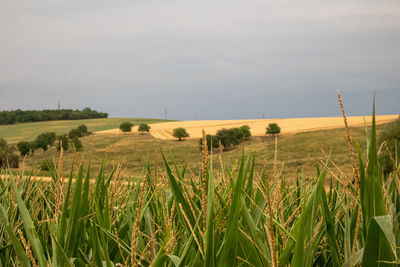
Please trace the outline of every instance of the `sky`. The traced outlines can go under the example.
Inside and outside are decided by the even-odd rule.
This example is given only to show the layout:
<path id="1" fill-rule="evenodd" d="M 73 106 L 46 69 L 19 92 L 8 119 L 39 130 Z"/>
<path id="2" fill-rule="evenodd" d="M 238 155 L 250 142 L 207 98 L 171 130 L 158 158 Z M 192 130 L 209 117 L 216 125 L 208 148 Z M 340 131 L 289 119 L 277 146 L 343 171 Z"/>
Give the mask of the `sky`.
<path id="1" fill-rule="evenodd" d="M 346 111 L 350 115 L 371 115 L 374 92 L 376 96 L 377 114 L 400 114 L 400 1 L 396 0 L 318 0 L 198 0 L 119 0 L 115 1 L 87 0 L 39 0 L 2 0 L 0 6 L 0 110 L 56 108 L 59 100 L 62 108 L 82 109 L 87 106 L 108 113 L 113 117 L 131 117 L 164 118 L 165 109 L 169 119 L 185 120 L 204 119 L 242 119 L 340 116 L 336 94 L 337 89 L 341 91 Z"/>

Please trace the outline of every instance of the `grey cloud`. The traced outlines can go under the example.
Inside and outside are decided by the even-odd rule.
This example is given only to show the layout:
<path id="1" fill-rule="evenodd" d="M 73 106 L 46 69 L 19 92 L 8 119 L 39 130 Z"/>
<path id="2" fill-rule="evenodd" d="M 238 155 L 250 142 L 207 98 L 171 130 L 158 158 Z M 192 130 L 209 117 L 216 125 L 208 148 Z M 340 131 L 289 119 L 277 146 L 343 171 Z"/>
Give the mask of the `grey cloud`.
<path id="1" fill-rule="evenodd" d="M 337 114 L 335 93 L 338 88 L 348 95 L 352 112 L 357 115 L 370 112 L 371 92 L 376 89 L 379 113 L 399 113 L 398 105 L 391 100 L 399 99 L 400 39 L 400 5 L 398 1 L 318 1 L 314 0 L 294 1 L 108 1 L 17 1 L 5 0 L 0 11 L 0 108 L 40 108 L 55 105 L 59 98 L 65 107 L 81 108 L 88 105 L 108 112 L 114 116 L 162 117 L 165 107 L 175 119 L 193 119 L 195 113 L 202 119 L 258 117 L 263 113 L 273 117 L 328 116 Z M 380 94 L 385 104 L 379 104 Z"/>

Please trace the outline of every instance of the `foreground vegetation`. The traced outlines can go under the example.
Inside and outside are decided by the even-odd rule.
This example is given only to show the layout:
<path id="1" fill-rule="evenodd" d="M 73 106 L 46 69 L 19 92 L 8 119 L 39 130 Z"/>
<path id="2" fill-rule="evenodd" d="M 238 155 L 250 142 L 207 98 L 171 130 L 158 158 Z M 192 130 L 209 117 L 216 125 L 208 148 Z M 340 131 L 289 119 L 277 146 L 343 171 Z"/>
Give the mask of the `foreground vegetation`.
<path id="1" fill-rule="evenodd" d="M 257 169 L 254 153 L 243 154 L 233 168 L 228 168 L 221 153 L 217 163 L 222 167 L 220 172 L 214 171 L 214 158 L 208 154 L 205 139 L 201 161 L 201 168 L 197 175 L 190 175 L 185 165 L 179 166 L 166 159 L 166 153 L 153 161 L 163 161 L 164 171 L 146 164 L 144 176 L 135 182 L 124 179 L 119 165 L 107 176 L 103 166 L 98 174 L 92 175 L 89 164 L 85 171 L 82 163 L 77 170 L 72 166 L 69 177 L 64 180 L 61 175 L 64 164 L 62 153 L 57 168 L 52 170 L 51 182 L 40 182 L 11 175 L 0 183 L 0 266 L 6 266 L 38 264 L 42 266 L 98 266 L 129 265 L 138 266 L 314 266 L 388 266 L 398 262 L 400 235 L 399 173 L 395 171 L 383 177 L 379 164 L 375 125 L 373 124 L 365 151 L 361 146 L 358 155 L 358 161 L 351 176 L 340 175 L 335 177 L 329 175 L 332 166 L 327 159 L 316 171 L 313 180 L 300 176 L 294 183 L 288 183 L 281 174 L 275 155 L 271 168 L 265 163 L 263 169 Z M 327 181 L 329 186 L 324 188 Z"/>

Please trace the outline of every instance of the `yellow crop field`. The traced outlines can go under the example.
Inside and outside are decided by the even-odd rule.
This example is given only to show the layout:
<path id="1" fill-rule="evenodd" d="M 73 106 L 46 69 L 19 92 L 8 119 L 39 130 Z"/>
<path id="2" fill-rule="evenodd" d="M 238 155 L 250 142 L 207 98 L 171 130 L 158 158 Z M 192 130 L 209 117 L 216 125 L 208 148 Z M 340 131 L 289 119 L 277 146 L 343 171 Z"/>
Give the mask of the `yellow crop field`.
<path id="1" fill-rule="evenodd" d="M 203 128 L 207 134 L 215 134 L 219 129 L 226 128 L 239 127 L 243 125 L 248 125 L 253 136 L 261 136 L 265 134 L 266 128 L 269 123 L 277 123 L 281 128 L 281 133 L 284 134 L 336 128 L 343 127 L 343 117 L 319 117 L 317 118 L 301 118 L 279 119 L 226 120 L 183 121 L 158 123 L 151 124 L 150 134 L 154 137 L 165 140 L 170 140 L 175 139 L 172 134 L 173 129 L 180 127 L 185 128 L 189 134 L 191 139 L 196 139 L 201 138 L 202 130 Z M 349 126 L 363 126 L 365 121 L 369 125 L 372 120 L 372 116 L 349 116 L 347 118 Z M 386 123 L 396 119 L 399 115 L 378 115 L 376 119 L 377 124 Z M 108 129 L 110 130 L 99 131 L 95 134 L 109 134 L 111 133 L 122 134 L 119 129 Z M 137 126 L 132 129 L 132 133 L 137 133 Z"/>

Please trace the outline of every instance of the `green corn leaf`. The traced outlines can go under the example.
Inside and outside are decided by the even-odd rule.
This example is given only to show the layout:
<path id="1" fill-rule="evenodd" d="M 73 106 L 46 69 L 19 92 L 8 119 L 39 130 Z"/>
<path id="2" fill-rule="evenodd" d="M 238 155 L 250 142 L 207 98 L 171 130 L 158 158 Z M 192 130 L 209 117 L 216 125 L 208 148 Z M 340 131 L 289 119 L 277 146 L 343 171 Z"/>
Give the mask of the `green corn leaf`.
<path id="1" fill-rule="evenodd" d="M 22 246 L 18 238 L 15 234 L 12 228 L 9 223 L 7 214 L 5 209 L 1 203 L 0 204 L 0 220 L 3 224 L 8 235 L 14 247 L 16 253 L 19 259 L 24 267 L 29 266 L 31 266 L 30 262 L 28 258 L 25 253 L 25 249 Z"/>
<path id="2" fill-rule="evenodd" d="M 25 232 L 27 235 L 28 239 L 31 243 L 32 249 L 40 266 L 43 267 L 47 266 L 47 263 L 43 248 L 39 238 L 38 234 L 35 229 L 35 226 L 33 222 L 29 212 L 25 204 L 22 199 L 16 184 L 13 176 L 10 171 L 9 177 L 10 175 L 11 182 L 18 208 L 21 214 L 22 219 L 24 226 Z"/>
<path id="3" fill-rule="evenodd" d="M 393 266 L 388 262 L 394 262 L 396 258 L 395 253 L 396 247 L 394 234 L 392 230 L 392 225 L 390 217 L 391 216 L 386 215 L 382 216 L 377 216 L 372 218 L 369 224 L 368 229 L 367 238 L 364 250 L 362 261 L 362 266 Z"/>

